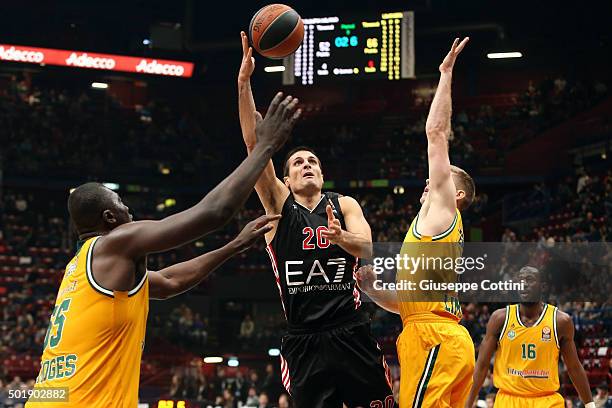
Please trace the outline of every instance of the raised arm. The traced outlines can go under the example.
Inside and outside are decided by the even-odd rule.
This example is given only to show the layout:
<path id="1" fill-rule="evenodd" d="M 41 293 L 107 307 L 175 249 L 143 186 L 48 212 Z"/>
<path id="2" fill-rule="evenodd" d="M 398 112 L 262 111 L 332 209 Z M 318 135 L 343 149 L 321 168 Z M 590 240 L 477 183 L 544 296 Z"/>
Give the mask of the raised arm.
<path id="1" fill-rule="evenodd" d="M 255 64 L 255 60 L 252 54 L 252 48 L 248 46 L 248 39 L 245 33 L 241 31 L 241 38 L 243 54 L 240 69 L 238 75 L 239 118 L 244 142 L 249 154 L 254 148 L 257 141 L 255 130 L 256 122 L 254 114 L 256 107 L 251 89 L 250 78 L 254 72 Z"/>
<path id="2" fill-rule="evenodd" d="M 574 339 L 574 325 L 569 315 L 561 311 L 557 311 L 556 322 L 557 320 L 557 331 L 559 339 L 560 352 L 567 369 L 570 378 L 579 395 L 580 398 L 585 405 L 594 401 L 593 400 L 589 382 L 583 367 L 579 360 Z"/>
<path id="3" fill-rule="evenodd" d="M 296 109 L 296 105 L 289 96 L 283 100 L 281 92 L 273 99 L 265 119 L 259 121 L 257 125 L 258 142 L 254 150 L 229 176 L 210 192 L 195 206 L 159 221 L 144 221 L 128 223 L 115 229 L 97 244 L 94 255 L 109 254 L 116 258 L 116 262 L 131 262 L 150 253 L 161 252 L 183 245 L 223 226 L 241 208 L 251 192 L 256 181 L 274 152 L 284 144 L 300 114 Z M 115 264 L 110 266 L 115 266 L 121 269 L 122 265 Z"/>
<path id="4" fill-rule="evenodd" d="M 252 55 L 252 48 L 248 46 L 248 39 L 245 33 L 241 31 L 241 36 L 243 55 L 242 61 L 238 76 L 239 118 L 243 137 L 247 150 L 250 155 L 256 145 L 257 139 L 255 130 L 256 118 L 256 108 L 250 82 L 250 78 L 254 70 L 255 65 L 255 61 Z M 272 160 L 269 160 L 255 186 L 256 191 L 267 213 L 270 214 L 280 213 L 284 202 L 289 194 L 288 188 L 276 176 Z"/>
<path id="5" fill-rule="evenodd" d="M 468 397 L 466 401 L 465 408 L 472 408 L 489 370 L 491 359 L 496 349 L 506 317 L 506 308 L 496 310 L 491 316 L 488 323 L 485 336 L 479 348 L 477 361 L 475 366 L 475 370 L 473 376 L 473 384 Z"/>
<path id="6" fill-rule="evenodd" d="M 271 216 L 265 215 L 248 223 L 236 238 L 221 248 L 204 254 L 191 260 L 173 265 L 158 271 L 148 271 L 148 276 L 150 287 L 150 297 L 154 299 L 166 299 L 184 292 L 197 285 L 212 272 L 234 255 L 244 251 L 252 245 L 267 232 L 273 228 L 270 222 L 276 221 L 281 215 Z"/>
<path id="7" fill-rule="evenodd" d="M 431 207 L 435 209 L 434 215 L 436 220 L 427 222 L 433 230 L 438 230 L 442 231 L 448 227 L 455 215 L 456 205 L 455 188 L 452 178 L 448 141 L 451 130 L 451 118 L 452 106 L 451 91 L 453 67 L 457 57 L 469 40 L 467 36 L 460 44 L 458 38 L 454 41 L 452 46 L 439 68 L 440 72 L 440 80 L 430 108 L 426 123 L 426 132 L 428 143 L 429 189 Z"/>

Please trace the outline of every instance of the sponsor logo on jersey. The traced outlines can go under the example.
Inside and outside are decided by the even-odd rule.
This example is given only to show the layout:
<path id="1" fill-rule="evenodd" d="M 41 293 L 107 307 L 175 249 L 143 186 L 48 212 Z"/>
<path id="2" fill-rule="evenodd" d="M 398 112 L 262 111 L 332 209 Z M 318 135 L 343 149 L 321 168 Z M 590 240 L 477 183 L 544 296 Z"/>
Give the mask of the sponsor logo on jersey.
<path id="1" fill-rule="evenodd" d="M 511 330 L 509 331 L 507 336 L 509 340 L 513 340 L 516 336 L 516 334 L 514 330 Z"/>
<path id="2" fill-rule="evenodd" d="M 328 260 L 324 265 L 319 260 L 315 260 L 308 271 L 308 268 L 302 269 L 302 265 L 304 265 L 304 261 L 285 261 L 285 280 L 290 294 L 301 293 L 316 290 L 343 290 L 352 289 L 353 282 L 343 282 L 347 263 L 345 258 L 333 258 Z"/>
<path id="3" fill-rule="evenodd" d="M 544 379 L 548 379 L 550 375 L 550 370 L 534 369 L 529 369 L 519 370 L 509 367 L 508 366 L 507 373 L 512 376 L 516 376 L 527 379 L 534 378 Z"/>
<path id="4" fill-rule="evenodd" d="M 353 289 L 353 286 L 351 282 L 346 282 L 348 283 L 336 284 L 309 285 L 307 285 L 296 287 L 289 287 L 287 292 L 291 295 L 295 295 L 299 293 L 305 293 L 317 291 L 345 291 Z"/>
<path id="5" fill-rule="evenodd" d="M 66 266 L 66 271 L 65 275 L 68 276 L 69 276 L 73 274 L 77 268 L 78 257 L 75 257 L 74 261 L 68 264 L 67 268 Z"/>
<path id="6" fill-rule="evenodd" d="M 60 291 L 57 297 L 58 299 L 62 298 L 65 294 L 75 291 L 77 287 L 78 282 L 75 280 L 70 283 L 70 284 Z"/>
<path id="7" fill-rule="evenodd" d="M 545 326 L 542 330 L 541 340 L 546 342 L 551 341 L 551 328 L 547 326 Z"/>

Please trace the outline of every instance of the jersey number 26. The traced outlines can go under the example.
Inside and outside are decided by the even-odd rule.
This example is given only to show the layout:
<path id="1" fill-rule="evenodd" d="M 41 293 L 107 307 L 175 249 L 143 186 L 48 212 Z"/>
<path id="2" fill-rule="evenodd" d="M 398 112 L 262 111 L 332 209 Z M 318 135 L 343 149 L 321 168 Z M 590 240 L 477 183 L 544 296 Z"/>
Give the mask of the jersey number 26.
<path id="1" fill-rule="evenodd" d="M 311 242 L 315 236 L 315 232 L 312 227 L 305 227 L 302 232 L 306 236 L 303 240 L 302 247 L 303 250 L 313 250 L 316 248 L 325 249 L 329 247 L 330 243 L 327 239 L 322 236 L 322 232 L 328 230 L 328 228 L 324 226 L 320 226 L 316 228 L 316 244 Z"/>

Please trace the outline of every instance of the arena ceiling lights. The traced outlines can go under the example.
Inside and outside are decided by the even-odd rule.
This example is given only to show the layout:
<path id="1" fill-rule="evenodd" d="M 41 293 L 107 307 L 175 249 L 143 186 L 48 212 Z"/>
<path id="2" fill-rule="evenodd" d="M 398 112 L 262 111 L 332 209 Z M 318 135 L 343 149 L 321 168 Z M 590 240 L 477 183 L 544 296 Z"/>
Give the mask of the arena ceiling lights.
<path id="1" fill-rule="evenodd" d="M 285 70 L 285 66 L 268 66 L 264 68 L 264 71 L 268 73 L 279 72 L 284 72 Z"/>
<path id="2" fill-rule="evenodd" d="M 193 76 L 194 64 L 189 62 L 138 57 L 96 53 L 80 51 L 54 49 L 4 44 L 0 44 L 0 61 L 5 61 L 43 65 L 53 65 L 77 68 L 84 68 L 111 71 L 128 72 L 153 75 L 187 78 Z"/>
<path id="3" fill-rule="evenodd" d="M 107 83 L 99 82 L 92 82 L 91 84 L 91 88 L 98 89 L 108 89 L 108 85 Z"/>
<path id="4" fill-rule="evenodd" d="M 218 356 L 207 356 L 209 357 L 204 357 L 203 361 L 207 364 L 216 364 L 221 363 L 223 362 L 223 358 Z"/>
<path id="5" fill-rule="evenodd" d="M 523 56 L 521 52 L 496 52 L 494 53 L 488 53 L 487 56 L 488 59 L 503 59 L 516 58 L 520 58 Z"/>

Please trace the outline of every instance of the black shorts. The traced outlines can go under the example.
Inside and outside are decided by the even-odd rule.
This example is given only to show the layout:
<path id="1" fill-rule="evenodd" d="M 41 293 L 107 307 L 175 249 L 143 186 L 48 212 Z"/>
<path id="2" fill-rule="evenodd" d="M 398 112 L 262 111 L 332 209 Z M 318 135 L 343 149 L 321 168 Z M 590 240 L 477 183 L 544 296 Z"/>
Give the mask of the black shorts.
<path id="1" fill-rule="evenodd" d="M 282 338 L 281 361 L 281 376 L 285 387 L 292 397 L 296 408 L 342 408 L 343 403 L 350 408 L 389 408 L 394 407 L 390 372 L 380 348 L 371 334 L 369 322 L 357 322 L 320 332 L 305 334 L 287 334 Z"/>

